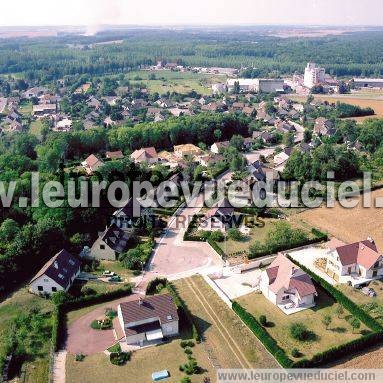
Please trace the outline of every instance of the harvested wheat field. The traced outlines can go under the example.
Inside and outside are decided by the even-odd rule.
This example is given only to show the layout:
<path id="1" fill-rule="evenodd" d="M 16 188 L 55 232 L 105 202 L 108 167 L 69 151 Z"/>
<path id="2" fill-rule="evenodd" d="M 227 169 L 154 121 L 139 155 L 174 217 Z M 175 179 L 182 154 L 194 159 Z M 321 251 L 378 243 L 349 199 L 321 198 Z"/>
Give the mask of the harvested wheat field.
<path id="1" fill-rule="evenodd" d="M 364 368 L 362 369 L 371 368 L 380 368 L 382 364 L 383 352 L 383 347 L 379 347 L 381 348 L 374 349 L 368 352 L 363 351 L 360 355 L 348 360 L 343 360 L 338 364 L 334 364 L 330 366 L 333 368 L 357 368 L 355 369 Z"/>
<path id="2" fill-rule="evenodd" d="M 362 208 L 362 196 L 358 197 L 359 203 L 357 207 L 350 209 L 344 208 L 338 204 L 333 208 L 324 207 L 308 210 L 298 214 L 291 218 L 305 222 L 310 225 L 318 228 L 336 237 L 345 242 L 349 243 L 365 239 L 369 236 L 373 237 L 380 249 L 383 249 L 383 208 L 375 208 L 375 201 L 377 197 L 383 198 L 383 188 L 375 191 L 371 192 L 371 208 Z"/>

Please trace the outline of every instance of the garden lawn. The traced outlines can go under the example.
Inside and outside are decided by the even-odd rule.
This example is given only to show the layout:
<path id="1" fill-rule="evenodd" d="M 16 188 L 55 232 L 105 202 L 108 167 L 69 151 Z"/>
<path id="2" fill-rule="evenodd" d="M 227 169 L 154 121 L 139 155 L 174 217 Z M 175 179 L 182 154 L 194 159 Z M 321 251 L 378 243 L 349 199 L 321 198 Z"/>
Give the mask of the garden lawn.
<path id="1" fill-rule="evenodd" d="M 180 345 L 181 339 L 174 339 L 171 341 L 161 345 L 150 347 L 134 352 L 130 361 L 124 366 L 116 366 L 111 364 L 108 357 L 104 354 L 95 354 L 91 356 L 86 356 L 82 362 L 75 362 L 75 355 L 67 355 L 66 368 L 66 383 L 73 383 L 84 382 L 101 383 L 109 382 L 120 383 L 131 382 L 148 383 L 152 383 L 151 374 L 156 371 L 169 370 L 171 377 L 165 382 L 174 383 L 179 383 L 185 374 L 179 371 L 179 366 L 187 362 L 187 357 Z M 203 348 L 202 344 L 196 344 L 192 349 L 193 355 L 196 359 L 199 366 L 203 368 L 203 373 L 191 376 L 192 383 L 200 383 L 205 376 L 209 376 L 213 381 L 215 375 L 212 371 L 211 365 Z"/>
<path id="2" fill-rule="evenodd" d="M 376 297 L 371 297 L 364 294 L 359 290 L 345 284 L 335 286 L 341 291 L 350 299 L 355 303 L 359 305 L 368 313 L 380 323 L 383 325 L 383 281 L 377 281 L 372 281 L 369 285 L 370 288 L 373 288 L 377 295 Z"/>
<path id="3" fill-rule="evenodd" d="M 259 227 L 255 226 L 250 229 L 250 234 L 242 237 L 244 238 L 238 242 L 228 238 L 226 241 L 221 242 L 217 242 L 218 246 L 222 249 L 227 256 L 233 255 L 237 252 L 241 252 L 245 251 L 248 252 L 250 246 L 256 241 L 258 241 L 262 244 L 266 243 L 268 233 L 274 228 L 276 222 L 280 222 L 281 220 L 270 218 L 259 218 L 265 223 L 265 227 Z M 299 228 L 307 232 L 309 236 L 312 236 L 308 227 L 299 222 L 281 221 L 290 223 L 293 228 Z"/>
<path id="4" fill-rule="evenodd" d="M 0 304 L 0 353 L 4 353 L 5 341 L 11 331 L 11 327 L 17 317 L 28 312 L 32 308 L 36 308 L 40 313 L 45 314 L 49 317 L 53 307 L 53 305 L 51 301 L 37 296 L 28 292 L 26 288 L 22 287 L 17 291 L 12 294 Z M 39 346 L 39 354 L 35 359 L 32 355 L 30 361 L 24 363 L 22 370 L 25 370 L 25 382 L 42 383 L 48 382 L 50 341 L 47 341 Z"/>
<path id="5" fill-rule="evenodd" d="M 29 132 L 34 135 L 38 138 L 40 138 L 41 134 L 41 131 L 43 127 L 42 121 L 40 120 L 34 120 L 36 121 L 32 121 L 29 128 Z"/>
<path id="6" fill-rule="evenodd" d="M 318 297 L 316 297 L 316 306 L 311 309 L 307 309 L 300 312 L 289 315 L 284 314 L 280 309 L 261 294 L 257 293 L 251 293 L 236 300 L 259 321 L 260 315 L 266 315 L 267 321 L 271 323 L 271 326 L 266 328 L 269 333 L 286 352 L 291 359 L 296 360 L 300 359 L 291 357 L 291 350 L 296 347 L 306 358 L 310 358 L 318 352 L 322 352 L 332 347 L 343 344 L 358 338 L 365 332 L 369 330 L 362 323 L 360 328 L 353 333 L 352 327 L 346 320 L 350 315 L 346 310 L 340 319 L 335 312 L 337 304 L 322 288 L 315 285 L 318 292 Z M 293 339 L 290 335 L 289 326 L 295 322 L 303 323 L 308 329 L 316 334 L 316 340 L 303 342 Z M 332 322 L 327 330 L 321 319 L 326 315 L 332 316 Z"/>
<path id="7" fill-rule="evenodd" d="M 222 76 L 206 74 L 201 74 L 189 72 L 176 72 L 164 70 L 162 71 L 136 71 L 130 72 L 125 76 L 129 80 L 131 84 L 141 83 L 144 84 L 151 93 L 158 92 L 160 95 L 169 92 L 176 92 L 184 94 L 193 91 L 193 90 L 202 95 L 211 95 L 211 86 L 213 83 L 226 81 L 226 77 Z M 154 74 L 157 77 L 154 79 L 149 79 L 149 76 Z M 142 80 L 135 80 L 139 77 Z"/>

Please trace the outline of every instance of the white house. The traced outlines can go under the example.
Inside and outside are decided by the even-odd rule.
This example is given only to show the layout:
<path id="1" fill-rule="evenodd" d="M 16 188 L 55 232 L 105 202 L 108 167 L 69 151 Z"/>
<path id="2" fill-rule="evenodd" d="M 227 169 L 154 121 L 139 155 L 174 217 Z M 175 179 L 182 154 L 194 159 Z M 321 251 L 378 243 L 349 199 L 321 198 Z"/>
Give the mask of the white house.
<path id="1" fill-rule="evenodd" d="M 30 282 L 30 291 L 36 294 L 42 295 L 43 294 L 49 295 L 58 291 L 68 291 L 74 280 L 80 272 L 80 261 L 75 257 L 64 249 L 63 249 L 52 257 L 32 279 Z"/>
<path id="2" fill-rule="evenodd" d="M 179 319 L 176 306 L 170 294 L 161 294 L 161 295 L 149 296 L 132 301 L 122 303 L 118 305 L 118 319 L 125 336 L 125 340 L 127 344 L 137 344 L 142 346 L 147 342 L 157 341 L 167 337 L 173 337 L 179 335 Z"/>
<path id="3" fill-rule="evenodd" d="M 206 214 L 201 221 L 199 226 L 199 230 L 208 231 L 219 231 L 224 232 L 231 227 L 233 223 L 234 208 L 226 197 L 215 204 Z"/>
<path id="4" fill-rule="evenodd" d="M 275 259 L 261 274 L 260 285 L 260 289 L 265 297 L 280 308 L 287 314 L 311 307 L 315 306 L 315 296 L 317 296 L 317 292 L 310 276 L 292 262 L 283 254 L 279 254 Z"/>
<path id="5" fill-rule="evenodd" d="M 308 63 L 305 69 L 304 78 L 304 86 L 305 86 L 310 89 L 316 85 L 320 84 L 325 82 L 325 69 L 317 66 L 315 63 Z"/>
<path id="6" fill-rule="evenodd" d="M 374 279 L 383 278 L 383 258 L 372 238 L 366 240 L 349 244 L 344 244 L 337 242 L 329 242 L 328 247 L 328 251 L 326 261 L 326 273 L 334 279 L 342 283 L 350 283 L 354 286 L 360 284 L 368 282 Z"/>
<path id="7" fill-rule="evenodd" d="M 114 223 L 112 225 L 106 228 L 104 232 L 99 233 L 99 236 L 93 244 L 90 251 L 90 257 L 101 260 L 117 260 L 119 255 L 125 251 L 127 247 L 131 235 L 118 227 Z"/>

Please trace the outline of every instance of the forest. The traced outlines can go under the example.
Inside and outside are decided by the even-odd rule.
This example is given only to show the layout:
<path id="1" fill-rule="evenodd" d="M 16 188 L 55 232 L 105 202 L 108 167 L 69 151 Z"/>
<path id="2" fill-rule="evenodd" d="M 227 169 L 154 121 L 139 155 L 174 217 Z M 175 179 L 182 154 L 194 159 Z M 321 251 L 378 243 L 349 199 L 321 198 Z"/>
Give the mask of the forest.
<path id="1" fill-rule="evenodd" d="M 61 35 L 57 37 L 0 39 L 0 74 L 23 73 L 27 80 L 35 80 L 50 81 L 64 76 L 80 74 L 98 75 L 122 73 L 146 65 L 153 65 L 158 60 L 177 62 L 189 66 L 216 66 L 242 68 L 247 67 L 243 74 L 248 77 L 273 77 L 297 72 L 302 73 L 307 62 L 314 61 L 326 67 L 328 73 L 339 76 L 383 76 L 383 30 L 346 33 L 342 35 L 313 38 L 282 38 L 265 35 L 261 29 L 236 31 L 232 29 L 215 30 L 189 29 L 172 31 L 164 29 L 142 29 L 100 33 L 95 36 Z M 124 41 L 120 44 L 92 45 L 101 41 L 111 41 L 117 39 Z"/>

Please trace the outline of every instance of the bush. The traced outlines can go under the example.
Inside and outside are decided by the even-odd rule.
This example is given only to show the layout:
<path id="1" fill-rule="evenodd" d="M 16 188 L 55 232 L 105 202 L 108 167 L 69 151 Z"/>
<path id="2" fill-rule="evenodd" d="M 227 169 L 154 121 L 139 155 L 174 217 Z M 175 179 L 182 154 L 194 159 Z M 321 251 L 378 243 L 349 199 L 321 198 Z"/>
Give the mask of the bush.
<path id="1" fill-rule="evenodd" d="M 161 283 L 157 285 L 156 288 L 156 293 L 159 293 L 166 287 Z"/>
<path id="2" fill-rule="evenodd" d="M 146 289 L 146 294 L 148 295 L 152 295 L 156 293 L 157 291 L 157 286 L 160 285 L 165 286 L 167 283 L 167 279 L 165 278 L 158 278 L 158 277 L 150 281 L 149 282 Z"/>
<path id="3" fill-rule="evenodd" d="M 267 319 L 265 315 L 260 315 L 259 320 L 259 321 L 262 326 L 266 326 L 267 324 Z"/>
<path id="4" fill-rule="evenodd" d="M 192 340 L 184 340 L 180 342 L 180 346 L 183 348 L 190 347 L 194 347 L 195 344 L 194 343 Z"/>
<path id="5" fill-rule="evenodd" d="M 241 241 L 243 239 L 243 235 L 242 234 L 239 230 L 240 229 L 234 228 L 230 228 L 228 231 L 228 237 L 233 240 L 236 241 Z"/>
<path id="6" fill-rule="evenodd" d="M 121 366 L 125 364 L 126 364 L 126 362 L 130 360 L 131 356 L 131 353 L 129 352 L 114 352 L 110 353 L 110 362 L 115 365 Z"/>
<path id="7" fill-rule="evenodd" d="M 113 326 L 112 320 L 110 318 L 106 317 L 102 322 L 97 320 L 92 321 L 90 326 L 91 326 L 92 329 L 100 330 L 104 330 L 111 329 Z"/>
<path id="8" fill-rule="evenodd" d="M 81 294 L 85 296 L 89 295 L 93 295 L 97 294 L 96 290 L 90 287 L 84 286 L 81 290 Z"/>
<path id="9" fill-rule="evenodd" d="M 106 317 L 107 317 L 112 320 L 118 316 L 117 311 L 114 310 L 110 308 L 107 308 L 105 311 L 105 313 Z"/>
<path id="10" fill-rule="evenodd" d="M 184 350 L 185 354 L 190 355 L 194 354 L 193 353 L 193 351 L 189 348 L 185 348 Z"/>
<path id="11" fill-rule="evenodd" d="M 80 354 L 76 354 L 75 359 L 75 360 L 79 362 L 84 360 L 85 358 L 85 354 L 84 356 L 81 352 Z"/>
<path id="12" fill-rule="evenodd" d="M 191 381 L 190 377 L 186 376 L 184 376 L 181 381 L 181 383 L 191 383 Z"/>
<path id="13" fill-rule="evenodd" d="M 296 348 L 293 348 L 291 352 L 291 355 L 296 358 L 300 358 L 302 355 L 300 351 Z"/>
<path id="14" fill-rule="evenodd" d="M 211 240 L 215 241 L 216 242 L 222 242 L 224 240 L 224 236 L 222 232 L 218 230 L 217 231 L 213 231 L 210 235 Z"/>
<path id="15" fill-rule="evenodd" d="M 290 325 L 289 329 L 291 337 L 297 340 L 302 341 L 306 341 L 310 339 L 310 332 L 305 325 L 301 323 L 295 322 Z"/>

